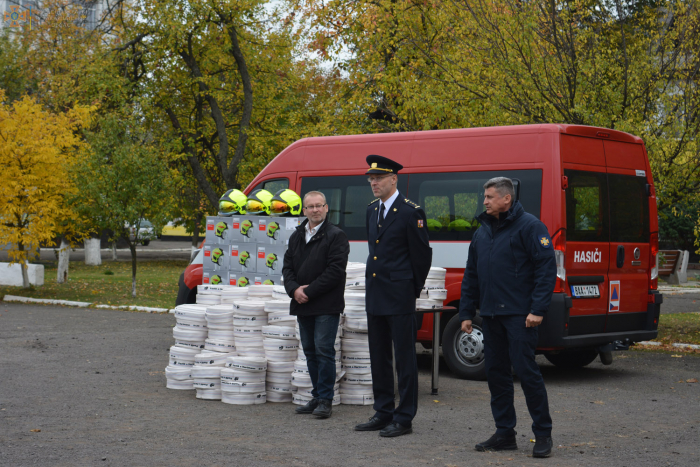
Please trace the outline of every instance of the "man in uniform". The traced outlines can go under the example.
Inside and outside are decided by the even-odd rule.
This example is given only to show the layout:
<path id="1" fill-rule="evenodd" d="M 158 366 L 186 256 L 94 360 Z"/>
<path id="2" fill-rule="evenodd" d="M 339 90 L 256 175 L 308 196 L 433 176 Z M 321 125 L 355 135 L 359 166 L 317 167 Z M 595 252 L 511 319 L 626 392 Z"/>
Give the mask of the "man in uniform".
<path id="1" fill-rule="evenodd" d="M 514 201 L 514 188 L 511 179 L 497 176 L 484 184 L 484 212 L 478 216 L 481 226 L 475 233 L 470 244 L 466 268 L 463 280 L 459 313 L 464 333 L 471 333 L 476 308 L 480 309 L 484 337 L 486 374 L 491 397 L 491 407 L 497 432 L 489 439 L 476 445 L 476 451 L 516 450 L 517 446 L 515 435 L 516 420 L 512 367 L 520 379 L 529 412 L 533 420 L 532 428 L 536 439 L 532 457 L 547 457 L 551 454 L 552 442 L 551 434 L 552 426 L 545 385 L 535 358 L 535 350 L 538 340 L 538 329 L 549 306 L 556 279 L 555 257 L 546 226 L 534 216 L 525 212 L 519 201 Z"/>
<path id="2" fill-rule="evenodd" d="M 417 410 L 417 366 L 415 350 L 416 327 L 415 306 L 431 266 L 432 254 L 428 238 L 426 216 L 422 208 L 400 194 L 397 189 L 397 173 L 403 166 L 382 156 L 371 155 L 366 158 L 370 168 L 367 173 L 373 193 L 377 198 L 368 206 L 366 223 L 369 247 L 366 274 L 366 308 L 368 319 L 368 332 L 375 414 L 368 421 L 354 427 L 358 431 L 380 431 L 380 437 L 394 437 L 412 433 L 412 422 Z M 395 407 L 393 367 L 392 362 L 392 340 L 396 364 L 400 401 Z"/>

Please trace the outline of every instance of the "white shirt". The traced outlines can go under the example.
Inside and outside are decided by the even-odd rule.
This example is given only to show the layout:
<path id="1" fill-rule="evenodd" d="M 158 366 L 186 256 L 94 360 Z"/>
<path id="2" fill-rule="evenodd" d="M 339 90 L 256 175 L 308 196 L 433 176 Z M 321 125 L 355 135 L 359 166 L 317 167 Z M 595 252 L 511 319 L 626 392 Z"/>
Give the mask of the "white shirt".
<path id="1" fill-rule="evenodd" d="M 384 218 L 388 214 L 389 210 L 399 194 L 398 190 L 396 190 L 392 196 L 384 202 L 380 200 L 378 209 L 379 209 L 381 213 L 381 205 L 384 204 L 385 208 L 384 213 Z"/>
<path id="2" fill-rule="evenodd" d="M 305 227 L 305 237 L 306 243 L 308 243 L 312 237 L 316 234 L 322 225 L 325 221 L 322 221 L 322 222 L 312 229 L 309 228 L 310 224 L 308 221 Z"/>

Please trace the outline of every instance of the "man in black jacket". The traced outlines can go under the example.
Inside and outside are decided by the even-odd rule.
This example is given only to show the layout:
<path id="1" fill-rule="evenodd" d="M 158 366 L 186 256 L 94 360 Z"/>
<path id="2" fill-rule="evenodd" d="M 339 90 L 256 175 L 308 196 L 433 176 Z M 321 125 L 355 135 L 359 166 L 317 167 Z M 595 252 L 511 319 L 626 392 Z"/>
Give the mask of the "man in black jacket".
<path id="1" fill-rule="evenodd" d="M 535 351 L 538 339 L 538 328 L 549 307 L 557 273 L 554 252 L 546 226 L 534 216 L 525 212 L 519 201 L 514 201 L 514 189 L 511 179 L 497 176 L 484 184 L 484 212 L 478 216 L 482 226 L 475 232 L 469 247 L 467 265 L 463 280 L 459 314 L 464 332 L 472 333 L 472 321 L 478 307 L 482 321 L 482 329 L 484 336 L 486 376 L 491 394 L 491 407 L 497 431 L 490 439 L 474 446 L 477 451 L 516 450 L 517 446 L 515 435 L 516 417 L 514 405 L 514 389 L 511 367 L 520 378 L 528 409 L 533 420 L 532 428 L 536 439 L 532 457 L 547 457 L 551 454 L 552 442 L 551 436 L 552 424 L 545 385 L 535 358 Z"/>
<path id="2" fill-rule="evenodd" d="M 366 308 L 368 320 L 368 332 L 375 414 L 367 422 L 355 426 L 356 431 L 380 431 L 381 437 L 394 437 L 412 433 L 412 422 L 417 410 L 418 376 L 415 349 L 416 328 L 415 307 L 431 266 L 432 256 L 427 230 L 426 214 L 420 207 L 400 194 L 397 189 L 397 172 L 404 167 L 394 161 L 378 155 L 370 155 L 366 158 L 370 167 L 367 173 L 372 191 L 377 198 L 368 206 L 366 219 L 369 254 L 366 271 Z M 400 402 L 395 407 L 392 359 L 392 341 L 396 365 Z"/>
<path id="3" fill-rule="evenodd" d="M 346 234 L 336 226 L 329 223 L 326 218 L 328 208 L 324 193 L 313 191 L 303 196 L 304 213 L 307 218 L 290 237 L 288 248 L 284 256 L 283 273 L 285 289 L 291 298 L 290 314 L 296 315 L 300 330 L 300 338 L 313 386 L 313 400 L 295 410 L 299 414 L 312 414 L 320 418 L 327 418 L 331 416 L 336 376 L 335 352 L 334 345 L 337 334 L 340 314 L 345 308 L 344 291 L 349 249 L 349 244 Z"/>

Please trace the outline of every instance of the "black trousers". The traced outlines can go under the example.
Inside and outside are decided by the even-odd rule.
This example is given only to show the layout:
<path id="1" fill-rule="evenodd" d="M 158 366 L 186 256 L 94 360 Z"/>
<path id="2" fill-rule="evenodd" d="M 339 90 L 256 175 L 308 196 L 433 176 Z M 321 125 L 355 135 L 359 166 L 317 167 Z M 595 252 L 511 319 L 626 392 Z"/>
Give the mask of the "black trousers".
<path id="1" fill-rule="evenodd" d="M 482 317 L 482 328 L 484 336 L 486 374 L 491 397 L 491 407 L 498 435 L 513 435 L 516 424 L 516 414 L 514 406 L 514 387 L 511 366 L 519 378 L 529 412 L 533 420 L 532 429 L 536 436 L 551 436 L 552 422 L 549 411 L 547 394 L 541 372 L 535 360 L 535 350 L 538 339 L 538 327 L 529 328 L 525 326 L 526 317 L 521 315 L 514 316 Z"/>
<path id="2" fill-rule="evenodd" d="M 377 316 L 368 313 L 368 337 L 370 354 L 375 416 L 384 420 L 391 420 L 409 428 L 417 410 L 418 377 L 415 347 L 416 325 L 414 314 L 388 315 Z M 394 395 L 394 375 L 392 363 L 392 341 L 396 365 L 400 400 L 398 406 L 395 406 Z"/>

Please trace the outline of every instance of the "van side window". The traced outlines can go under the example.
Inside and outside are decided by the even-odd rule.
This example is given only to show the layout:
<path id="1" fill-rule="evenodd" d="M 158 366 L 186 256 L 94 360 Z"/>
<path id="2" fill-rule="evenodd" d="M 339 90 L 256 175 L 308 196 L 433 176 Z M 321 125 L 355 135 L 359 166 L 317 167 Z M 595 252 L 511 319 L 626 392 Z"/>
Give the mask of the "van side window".
<path id="1" fill-rule="evenodd" d="M 301 181 L 300 196 L 310 191 L 321 191 L 326 197 L 329 210 L 328 217 L 329 221 L 344 230 L 350 241 L 367 240 L 366 229 L 366 215 L 368 204 L 375 199 L 367 179 L 367 175 L 360 175 L 356 176 L 341 176 L 303 177 Z M 402 194 L 406 193 L 408 175 L 399 174 L 397 185 L 398 189 Z"/>
<path id="2" fill-rule="evenodd" d="M 464 172 L 411 174 L 409 178 L 409 198 L 423 207 L 426 213 L 428 231 L 430 240 L 454 241 L 459 240 L 471 240 L 474 232 L 480 225 L 476 218 L 483 210 L 483 185 L 489 179 L 498 176 L 503 176 L 519 180 L 521 186 L 520 193 L 520 200 L 526 211 L 539 218 L 542 180 L 542 172 L 538 170 L 520 170 L 514 171 Z"/>
<path id="3" fill-rule="evenodd" d="M 646 191 L 646 178 L 628 175 L 608 174 L 608 178 L 610 197 L 610 234 L 612 242 L 634 242 L 649 243 L 649 201 Z"/>
<path id="4" fill-rule="evenodd" d="M 262 182 L 255 186 L 251 192 L 260 189 L 264 189 L 270 192 L 274 195 L 278 191 L 289 188 L 289 179 L 285 178 L 280 179 L 274 179 L 266 180 Z"/>
<path id="5" fill-rule="evenodd" d="M 608 198 L 607 177 L 605 173 L 565 170 L 565 174 L 568 178 L 568 188 L 566 192 L 566 199 L 567 241 L 609 242 L 608 211 Z"/>

